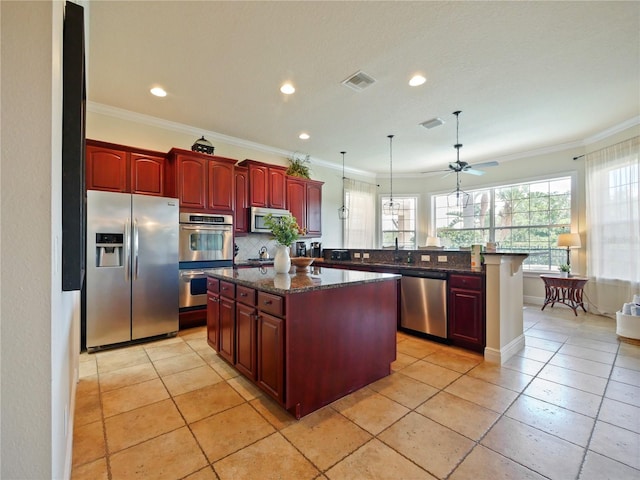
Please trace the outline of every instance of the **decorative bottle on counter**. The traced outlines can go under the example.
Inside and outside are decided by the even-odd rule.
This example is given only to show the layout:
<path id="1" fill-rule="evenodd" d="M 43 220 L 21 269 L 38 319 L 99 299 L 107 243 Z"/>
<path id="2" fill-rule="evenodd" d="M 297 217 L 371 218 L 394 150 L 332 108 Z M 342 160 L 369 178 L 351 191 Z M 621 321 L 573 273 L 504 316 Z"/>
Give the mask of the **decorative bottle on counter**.
<path id="1" fill-rule="evenodd" d="M 284 245 L 276 245 L 276 253 L 274 259 L 274 271 L 277 273 L 288 273 L 291 267 L 291 263 L 289 251 L 289 247 Z"/>

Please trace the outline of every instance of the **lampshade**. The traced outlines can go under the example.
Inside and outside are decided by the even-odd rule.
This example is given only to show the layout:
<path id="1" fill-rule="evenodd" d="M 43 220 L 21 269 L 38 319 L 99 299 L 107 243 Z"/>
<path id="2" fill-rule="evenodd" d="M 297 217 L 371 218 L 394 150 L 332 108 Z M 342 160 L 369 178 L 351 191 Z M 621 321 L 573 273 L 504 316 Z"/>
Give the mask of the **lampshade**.
<path id="1" fill-rule="evenodd" d="M 571 247 L 580 248 L 581 244 L 580 235 L 576 233 L 563 233 L 558 236 L 558 241 L 557 245 L 560 247 Z"/>

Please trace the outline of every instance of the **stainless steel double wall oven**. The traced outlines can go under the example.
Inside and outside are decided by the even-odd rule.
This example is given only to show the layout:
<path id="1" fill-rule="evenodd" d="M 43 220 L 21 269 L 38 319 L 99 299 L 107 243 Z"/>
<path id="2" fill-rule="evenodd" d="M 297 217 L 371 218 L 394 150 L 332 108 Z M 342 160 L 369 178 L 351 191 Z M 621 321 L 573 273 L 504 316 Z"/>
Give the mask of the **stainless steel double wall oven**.
<path id="1" fill-rule="evenodd" d="M 208 214 L 193 212 L 181 212 L 179 228 L 179 306 L 181 312 L 202 308 L 206 303 L 207 281 L 204 270 L 209 268 L 226 267 L 231 267 L 233 263 L 234 246 L 233 241 L 233 215 L 219 214 Z"/>

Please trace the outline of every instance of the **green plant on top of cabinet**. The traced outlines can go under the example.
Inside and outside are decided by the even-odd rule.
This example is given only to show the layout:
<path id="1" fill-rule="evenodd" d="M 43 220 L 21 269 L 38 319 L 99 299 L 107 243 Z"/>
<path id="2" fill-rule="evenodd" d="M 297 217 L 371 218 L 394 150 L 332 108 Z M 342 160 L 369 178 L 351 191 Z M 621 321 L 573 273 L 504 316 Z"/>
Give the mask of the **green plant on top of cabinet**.
<path id="1" fill-rule="evenodd" d="M 92 140 L 86 140 L 86 185 L 88 190 L 96 190 L 159 196 L 164 196 L 165 171 L 166 159 L 162 153 L 143 150 L 125 146 Z"/>
<path id="2" fill-rule="evenodd" d="M 169 153 L 170 174 L 168 175 L 167 190 L 171 196 L 177 196 L 181 202 L 179 207 L 199 211 L 233 211 L 234 198 L 233 187 L 234 183 L 233 178 L 234 166 L 237 160 L 173 148 Z"/>

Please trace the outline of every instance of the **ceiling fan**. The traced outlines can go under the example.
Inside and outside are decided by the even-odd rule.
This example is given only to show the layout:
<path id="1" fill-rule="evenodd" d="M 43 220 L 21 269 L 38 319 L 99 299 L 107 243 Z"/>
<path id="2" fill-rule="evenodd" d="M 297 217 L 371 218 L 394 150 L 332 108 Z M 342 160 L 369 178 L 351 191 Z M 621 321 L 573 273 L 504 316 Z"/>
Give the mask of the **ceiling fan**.
<path id="1" fill-rule="evenodd" d="M 423 172 L 421 173 L 428 173 L 445 172 L 449 173 L 453 172 L 457 174 L 462 173 L 468 173 L 474 175 L 484 175 L 485 173 L 481 168 L 493 167 L 500 164 L 496 161 L 486 162 L 472 165 L 465 161 L 461 161 L 459 157 L 460 149 L 463 145 L 459 141 L 459 115 L 462 111 L 456 111 L 452 113 L 456 116 L 456 143 L 454 147 L 457 153 L 455 162 L 450 162 L 447 169 Z"/>

